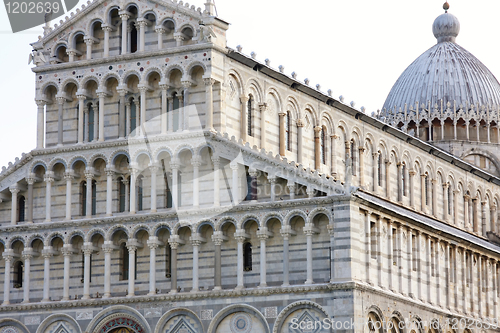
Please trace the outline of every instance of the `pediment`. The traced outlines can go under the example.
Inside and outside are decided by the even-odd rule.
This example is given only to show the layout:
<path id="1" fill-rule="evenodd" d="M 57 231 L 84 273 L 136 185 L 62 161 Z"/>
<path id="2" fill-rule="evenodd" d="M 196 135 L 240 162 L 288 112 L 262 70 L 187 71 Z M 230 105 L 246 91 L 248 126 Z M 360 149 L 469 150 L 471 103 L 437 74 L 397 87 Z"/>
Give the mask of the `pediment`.
<path id="1" fill-rule="evenodd" d="M 188 4 L 182 1 L 158 0 L 134 0 L 125 2 L 108 0 L 96 0 L 92 2 L 89 1 L 84 5 L 72 12 L 52 28 L 48 27 L 44 27 L 44 37 L 40 36 L 38 41 L 31 44 L 35 50 L 42 51 L 45 56 L 49 59 L 53 54 L 54 48 L 61 44 L 65 45 L 67 49 L 74 49 L 73 38 L 77 35 L 82 35 L 86 38 L 94 38 L 93 34 L 94 24 L 99 23 L 103 26 L 109 27 L 113 30 L 117 30 L 121 28 L 121 22 L 111 17 L 111 12 L 116 9 L 120 12 L 126 11 L 131 9 L 136 11 L 132 16 L 132 20 L 145 18 L 145 16 L 154 17 L 156 20 L 148 24 L 149 29 L 153 29 L 167 21 L 173 22 L 176 32 L 179 32 L 187 26 L 191 27 L 195 36 L 199 31 L 200 27 L 199 22 L 210 17 L 207 11 Z"/>

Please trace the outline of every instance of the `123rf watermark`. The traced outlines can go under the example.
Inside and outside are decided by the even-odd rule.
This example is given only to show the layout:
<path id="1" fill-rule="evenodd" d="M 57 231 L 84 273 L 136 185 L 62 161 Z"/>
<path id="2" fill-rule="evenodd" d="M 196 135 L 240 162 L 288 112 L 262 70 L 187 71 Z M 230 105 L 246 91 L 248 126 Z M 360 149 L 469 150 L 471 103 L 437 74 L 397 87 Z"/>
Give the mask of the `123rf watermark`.
<path id="1" fill-rule="evenodd" d="M 447 318 L 443 320 L 434 320 L 430 322 L 422 321 L 417 321 L 413 319 L 408 319 L 396 321 L 353 320 L 353 317 L 349 320 L 338 320 L 331 318 L 326 318 L 322 320 L 314 321 L 310 320 L 301 322 L 299 318 L 293 318 L 288 327 L 294 330 L 305 330 L 318 331 L 334 329 L 339 330 L 353 330 L 362 327 L 366 328 L 370 331 L 379 331 L 383 329 L 391 331 L 394 327 L 400 330 L 422 329 L 420 330 L 428 329 L 439 330 L 448 327 L 454 330 L 458 329 L 463 330 L 467 329 L 470 330 L 478 329 L 482 330 L 495 329 L 499 328 L 498 319 L 486 320 L 482 321 L 466 318 Z"/>
<path id="2" fill-rule="evenodd" d="M 12 31 L 14 33 L 32 28 L 44 23 L 47 23 L 63 15 L 72 9 L 78 4 L 78 0 L 4 0 L 5 8 L 8 16 Z"/>

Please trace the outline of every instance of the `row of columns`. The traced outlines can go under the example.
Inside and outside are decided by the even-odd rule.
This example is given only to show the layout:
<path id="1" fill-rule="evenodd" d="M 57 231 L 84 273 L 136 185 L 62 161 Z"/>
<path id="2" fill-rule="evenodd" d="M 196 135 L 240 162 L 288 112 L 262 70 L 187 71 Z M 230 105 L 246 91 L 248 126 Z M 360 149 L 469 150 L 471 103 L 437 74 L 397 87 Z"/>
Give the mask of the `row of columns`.
<path id="1" fill-rule="evenodd" d="M 43 297 L 42 302 L 50 302 L 50 276 L 51 258 L 55 255 L 62 254 L 64 258 L 63 283 L 63 293 L 62 302 L 70 299 L 69 292 L 71 257 L 80 252 L 69 244 L 65 244 L 60 251 L 54 250 L 51 246 L 47 246 L 39 253 L 30 248 L 26 248 L 22 253 L 24 264 L 23 303 L 30 303 L 30 290 L 31 258 L 39 256 L 44 257 L 43 284 Z M 266 243 L 269 238 L 275 235 L 264 226 L 256 233 L 260 243 L 260 288 L 267 287 L 267 264 Z M 105 241 L 102 247 L 104 254 L 104 289 L 103 298 L 111 298 L 111 253 L 119 249 L 112 241 Z M 90 299 L 90 285 L 91 255 L 100 250 L 91 243 L 86 241 L 80 249 L 84 256 L 84 282 L 82 299 Z M 135 258 L 137 249 L 144 245 L 136 239 L 129 239 L 126 243 L 126 247 L 129 252 L 128 291 L 127 297 L 135 297 Z M 211 238 L 215 246 L 214 290 L 222 290 L 221 273 L 221 244 L 229 239 L 220 231 L 215 231 Z M 208 241 L 199 234 L 193 234 L 189 240 L 193 250 L 192 285 L 192 292 L 199 292 L 199 246 Z M 147 242 L 150 252 L 149 295 L 156 295 L 156 250 L 165 244 L 155 236 L 151 236 Z M 313 267 L 312 236 L 320 232 L 314 225 L 307 223 L 303 230 L 307 238 L 306 256 L 307 278 L 304 284 L 313 284 Z M 237 290 L 245 288 L 243 270 L 243 243 L 251 237 L 243 230 L 237 230 L 234 235 L 237 242 Z M 178 248 L 186 243 L 177 235 L 172 235 L 168 241 L 171 251 L 171 293 L 177 293 L 177 262 Z M 283 240 L 283 286 L 289 286 L 289 238 L 297 233 L 288 225 L 279 230 Z M 3 305 L 10 304 L 11 264 L 13 260 L 20 256 L 12 250 L 7 250 L 2 254 L 5 262 L 4 298 Z M 333 228 L 329 228 L 330 234 L 333 240 Z"/>
<path id="2" fill-rule="evenodd" d="M 498 298 L 500 294 L 498 269 L 499 261 L 468 249 L 438 238 L 389 219 L 376 216 L 375 231 L 372 225 L 372 212 L 365 211 L 365 252 L 366 282 L 422 301 L 467 314 L 476 314 L 492 318 L 496 318 L 498 307 Z M 384 234 L 387 229 L 386 244 L 386 250 L 382 247 Z M 458 279 L 459 265 L 461 265 L 462 282 Z M 443 294 L 442 287 L 449 288 Z M 386 230 L 384 220 L 388 221 Z M 461 283 L 462 293 L 458 288 Z M 407 239 L 404 247 L 403 239 Z M 378 274 L 373 274 L 374 268 Z M 491 269 L 491 274 L 486 272 Z M 444 266 L 440 266 L 443 260 Z"/>
<path id="3" fill-rule="evenodd" d="M 89 141 L 89 110 L 85 105 L 86 100 L 92 100 L 85 90 L 79 90 L 76 94 L 78 101 L 78 112 L 77 139 L 79 144 Z M 165 83 L 161 83 L 160 88 L 162 89 L 161 108 L 161 134 L 165 134 L 173 131 L 173 97 L 167 97 L 167 89 L 174 88 Z M 98 90 L 99 103 L 94 103 L 92 107 L 94 111 L 94 141 L 102 142 L 105 140 L 104 125 L 104 107 L 106 98 L 112 96 L 111 92 Z M 117 90 L 120 98 L 119 117 L 119 138 L 122 139 L 129 135 L 133 129 L 130 127 L 130 108 L 131 104 L 126 100 L 126 96 L 129 91 L 126 87 L 119 86 Z M 178 130 L 189 130 L 189 121 L 186 107 L 188 106 L 189 94 L 189 88 L 193 85 L 189 79 L 182 82 L 183 88 L 183 94 L 178 95 L 180 105 Z M 213 86 L 216 81 L 211 78 L 204 78 L 206 97 L 205 103 L 206 113 L 206 119 L 205 128 L 213 131 Z M 140 102 L 134 102 L 137 108 L 136 114 L 138 119 L 137 126 L 138 130 L 136 135 L 140 135 L 146 121 L 146 112 L 147 108 L 146 97 L 146 92 L 152 89 L 146 85 L 139 85 L 138 88 L 140 92 Z M 37 118 L 37 149 L 44 149 L 45 119 L 45 105 L 50 104 L 47 100 L 40 99 L 35 101 L 38 107 Z M 57 146 L 63 145 L 63 111 L 65 103 L 73 101 L 65 94 L 57 94 L 56 99 L 58 106 L 58 115 Z M 87 125 L 85 127 L 85 118 Z"/>

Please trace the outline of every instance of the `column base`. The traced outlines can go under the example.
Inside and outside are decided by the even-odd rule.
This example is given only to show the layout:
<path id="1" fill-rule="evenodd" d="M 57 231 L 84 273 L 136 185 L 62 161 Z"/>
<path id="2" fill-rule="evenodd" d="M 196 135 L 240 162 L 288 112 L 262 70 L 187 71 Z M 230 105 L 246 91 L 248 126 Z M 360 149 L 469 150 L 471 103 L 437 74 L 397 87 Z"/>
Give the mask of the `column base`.
<path id="1" fill-rule="evenodd" d="M 309 285 L 313 284 L 314 283 L 313 280 L 306 280 L 304 283 L 304 284 Z"/>
<path id="2" fill-rule="evenodd" d="M 192 293 L 198 293 L 199 291 L 199 289 L 198 288 L 194 289 L 194 288 L 189 292 Z"/>
<path id="3" fill-rule="evenodd" d="M 257 287 L 260 288 L 267 288 L 267 283 L 262 283 Z"/>
<path id="4" fill-rule="evenodd" d="M 156 292 L 150 292 L 146 295 L 151 296 L 157 295 Z"/>
<path id="5" fill-rule="evenodd" d="M 52 222 L 51 221 L 51 219 L 47 219 L 43 222 L 46 223 Z"/>
<path id="6" fill-rule="evenodd" d="M 245 289 L 245 287 L 243 286 L 236 286 L 235 290 L 238 290 L 236 291 L 241 290 Z"/>
<path id="7" fill-rule="evenodd" d="M 151 208 L 150 213 L 156 213 L 157 211 L 157 209 L 152 209 Z"/>
<path id="8" fill-rule="evenodd" d="M 112 217 L 114 215 L 112 214 L 106 214 L 106 217 Z"/>
<path id="9" fill-rule="evenodd" d="M 105 299 L 111 298 L 111 294 L 109 292 L 108 294 L 104 294 L 102 298 Z"/>
<path id="10" fill-rule="evenodd" d="M 3 306 L 10 305 L 10 301 L 4 301 L 1 305 Z"/>
<path id="11" fill-rule="evenodd" d="M 51 301 L 48 299 L 43 299 L 42 298 L 41 303 L 46 303 Z"/>
<path id="12" fill-rule="evenodd" d="M 29 298 L 28 300 L 25 300 L 20 303 L 24 304 L 30 303 L 30 302 Z"/>
<path id="13" fill-rule="evenodd" d="M 89 297 L 91 296 L 85 295 L 80 299 L 85 300 L 87 300 L 91 298 Z"/>
<path id="14" fill-rule="evenodd" d="M 213 288 L 214 291 L 218 291 L 223 289 L 219 286 L 217 286 Z"/>
<path id="15" fill-rule="evenodd" d="M 69 298 L 64 298 L 64 296 L 61 300 L 61 302 L 65 302 L 69 301 Z"/>
<path id="16" fill-rule="evenodd" d="M 171 294 L 177 294 L 177 290 L 173 289 L 168 293 Z"/>
<path id="17" fill-rule="evenodd" d="M 135 294 L 127 294 L 126 298 L 127 296 L 127 298 L 131 298 L 135 296 Z"/>
<path id="18" fill-rule="evenodd" d="M 290 284 L 289 283 L 285 283 L 280 286 L 282 287 L 290 287 Z"/>

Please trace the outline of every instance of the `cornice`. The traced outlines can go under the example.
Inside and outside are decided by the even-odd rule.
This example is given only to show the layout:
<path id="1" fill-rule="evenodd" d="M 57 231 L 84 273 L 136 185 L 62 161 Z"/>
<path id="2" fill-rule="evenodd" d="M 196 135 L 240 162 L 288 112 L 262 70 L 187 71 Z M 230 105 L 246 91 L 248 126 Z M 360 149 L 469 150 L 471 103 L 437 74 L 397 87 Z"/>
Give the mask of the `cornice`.
<path id="1" fill-rule="evenodd" d="M 82 60 L 71 62 L 40 66 L 31 68 L 32 71 L 37 74 L 47 72 L 56 71 L 101 65 L 120 62 L 138 60 L 143 60 L 147 58 L 163 56 L 169 56 L 173 55 L 210 49 L 226 54 L 228 50 L 215 44 L 209 43 L 204 43 L 202 44 L 188 45 L 176 47 L 168 49 L 140 52 L 122 55 L 112 56 L 105 58 L 86 60 Z"/>

